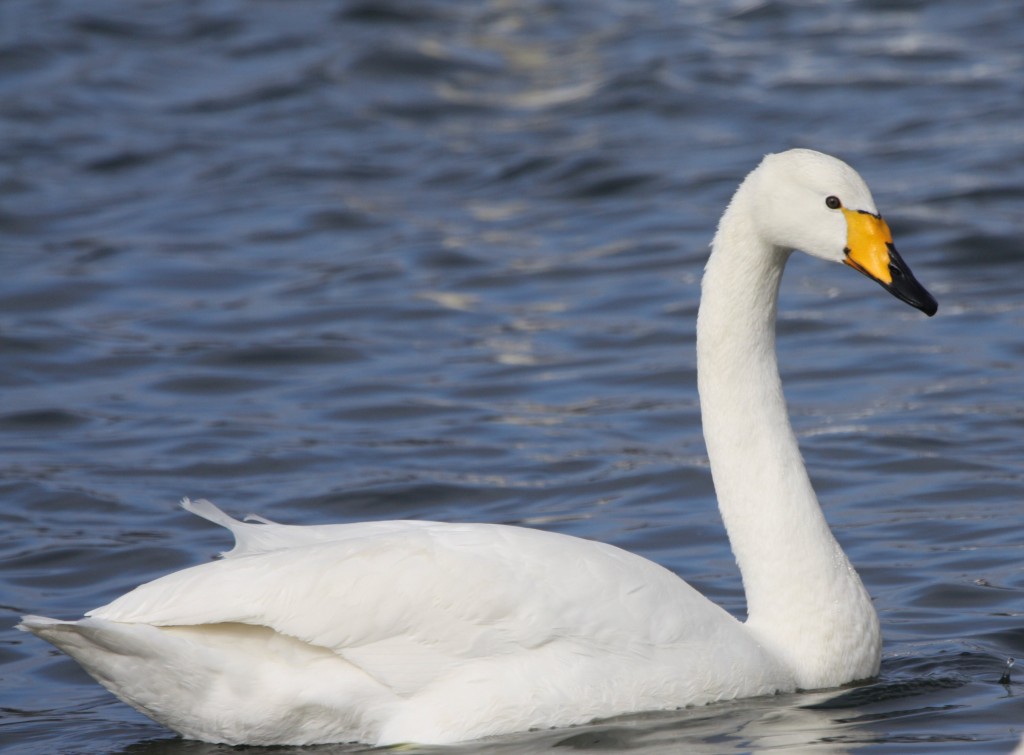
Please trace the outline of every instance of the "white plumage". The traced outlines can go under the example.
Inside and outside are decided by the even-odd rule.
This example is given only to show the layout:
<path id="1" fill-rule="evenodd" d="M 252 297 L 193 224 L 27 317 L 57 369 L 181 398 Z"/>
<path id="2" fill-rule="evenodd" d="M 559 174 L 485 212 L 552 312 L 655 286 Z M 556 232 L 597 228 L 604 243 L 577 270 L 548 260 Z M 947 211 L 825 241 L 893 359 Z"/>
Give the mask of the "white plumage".
<path id="1" fill-rule="evenodd" d="M 237 546 L 222 559 L 166 575 L 71 623 L 27 615 L 20 625 L 75 657 L 98 681 L 127 703 L 186 737 L 233 744 L 306 744 L 344 741 L 445 743 L 537 727 L 562 726 L 632 711 L 663 709 L 788 690 L 836 685 L 876 674 L 881 650 L 878 622 L 866 591 L 825 524 L 786 417 L 774 354 L 774 320 L 778 280 L 791 247 L 855 266 L 930 315 L 936 306 L 892 249 L 890 279 L 864 249 L 857 219 L 826 205 L 826 197 L 841 197 L 845 207 L 877 216 L 870 194 L 855 172 L 832 157 L 801 150 L 768 157 L 740 187 L 719 227 L 705 279 L 698 329 L 698 352 L 703 418 L 720 507 L 743 575 L 749 606 L 749 620 L 742 624 L 664 568 L 613 546 L 536 530 L 500 525 L 403 521 L 314 526 L 236 521 L 207 501 L 182 502 L 189 511 L 232 530 Z"/>

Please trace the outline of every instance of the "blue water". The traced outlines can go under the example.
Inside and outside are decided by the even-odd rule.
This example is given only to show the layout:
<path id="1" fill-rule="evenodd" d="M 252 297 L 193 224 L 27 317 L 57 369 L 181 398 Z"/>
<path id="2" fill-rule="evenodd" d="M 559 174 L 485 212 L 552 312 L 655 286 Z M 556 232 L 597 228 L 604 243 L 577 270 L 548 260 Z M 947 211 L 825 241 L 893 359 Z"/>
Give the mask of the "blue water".
<path id="1" fill-rule="evenodd" d="M 228 510 L 302 523 L 401 517 L 511 522 L 609 541 L 663 563 L 740 617 L 745 609 L 737 572 L 718 517 L 700 433 L 693 347 L 699 276 L 716 220 L 738 181 L 767 152 L 805 145 L 844 157 L 866 177 L 908 263 L 941 304 L 929 320 L 846 268 L 795 257 L 783 285 L 778 346 L 793 421 L 828 518 L 876 601 L 886 638 L 880 678 L 842 693 L 787 695 L 514 736 L 453 751 L 527 753 L 562 747 L 588 752 L 1007 752 L 1024 730 L 1024 670 L 1000 684 L 1007 657 L 1024 657 L 1024 302 L 1020 284 L 1024 262 L 1024 9 L 1003 0 L 841 3 L 654 1 L 321 2 L 5 0 L 0 12 L 0 739 L 15 753 L 228 753 L 231 749 L 180 740 L 109 696 L 71 661 L 11 626 L 23 612 L 73 618 L 151 577 L 207 559 L 228 545 L 224 533 L 176 508 L 180 496 L 209 497 Z"/>

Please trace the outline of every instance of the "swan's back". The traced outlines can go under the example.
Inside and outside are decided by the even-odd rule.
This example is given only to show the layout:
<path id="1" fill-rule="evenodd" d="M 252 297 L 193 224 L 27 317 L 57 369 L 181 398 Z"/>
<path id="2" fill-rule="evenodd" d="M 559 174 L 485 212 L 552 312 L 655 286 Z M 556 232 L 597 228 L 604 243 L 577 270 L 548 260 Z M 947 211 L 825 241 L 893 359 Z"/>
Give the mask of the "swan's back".
<path id="1" fill-rule="evenodd" d="M 447 742 L 533 727 L 578 723 L 630 709 L 662 709 L 784 689 L 791 681 L 743 632 L 742 625 L 664 568 L 613 546 L 546 532 L 500 525 L 392 522 L 306 527 L 236 521 L 206 502 L 187 505 L 189 509 L 234 531 L 238 543 L 230 557 L 173 573 L 135 589 L 79 622 L 37 624 L 51 620 L 25 619 L 26 627 L 68 651 L 111 690 L 156 720 L 185 735 L 214 741 L 294 744 L 358 739 L 382 744 L 406 741 Z M 136 669 L 131 696 L 117 686 L 125 657 L 154 666 L 147 674 Z M 179 680 L 175 669 L 185 659 L 204 670 Z M 166 699 L 173 685 L 187 686 L 184 703 Z M 154 690 L 138 689 L 145 678 L 153 679 Z M 263 727 L 266 739 L 253 738 Z"/>

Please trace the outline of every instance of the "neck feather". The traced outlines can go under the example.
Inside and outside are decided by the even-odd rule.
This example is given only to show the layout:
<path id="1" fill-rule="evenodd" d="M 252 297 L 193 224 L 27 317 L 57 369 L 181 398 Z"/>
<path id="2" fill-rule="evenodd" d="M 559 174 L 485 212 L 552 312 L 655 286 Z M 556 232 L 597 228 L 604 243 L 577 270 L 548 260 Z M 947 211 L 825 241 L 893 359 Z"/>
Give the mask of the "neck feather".
<path id="1" fill-rule="evenodd" d="M 794 669 L 799 685 L 805 688 L 830 686 L 876 674 L 881 647 L 877 616 L 859 578 L 828 527 L 807 474 L 789 419 L 780 381 L 775 350 L 775 324 L 779 285 L 789 251 L 768 246 L 758 235 L 739 194 L 724 217 L 715 238 L 703 281 L 697 331 L 698 381 L 705 437 L 720 510 L 742 575 L 748 606 L 747 628 Z"/>

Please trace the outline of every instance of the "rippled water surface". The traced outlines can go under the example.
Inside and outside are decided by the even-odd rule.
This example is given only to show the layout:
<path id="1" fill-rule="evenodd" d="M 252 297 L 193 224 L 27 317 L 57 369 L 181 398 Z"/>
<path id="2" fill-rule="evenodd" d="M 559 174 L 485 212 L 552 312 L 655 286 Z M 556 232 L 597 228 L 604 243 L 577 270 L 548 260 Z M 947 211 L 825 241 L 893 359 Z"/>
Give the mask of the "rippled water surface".
<path id="1" fill-rule="evenodd" d="M 320 2 L 8 0 L 0 5 L 0 419 L 0 738 L 19 753 L 226 753 L 230 749 L 180 740 L 109 696 L 68 659 L 11 627 L 22 612 L 73 618 L 148 578 L 207 559 L 228 545 L 225 533 L 180 511 L 180 496 L 210 497 L 228 510 L 300 523 L 403 517 L 512 522 L 609 541 L 657 560 L 742 617 L 742 587 L 716 510 L 700 433 L 693 348 L 700 271 L 717 218 L 736 184 L 764 153 L 804 145 L 841 155 L 866 176 L 908 262 L 941 303 L 930 320 L 845 268 L 794 258 L 783 284 L 778 345 L 793 421 L 828 517 L 876 600 L 886 639 L 880 678 L 840 693 L 786 695 L 513 736 L 453 750 L 517 753 L 551 750 L 665 752 L 1008 752 L 1024 728 L 1024 681 L 998 682 L 1008 657 L 1024 655 L 1024 275 L 1024 11 L 1014 2 L 757 2 L 649 1 Z"/>

